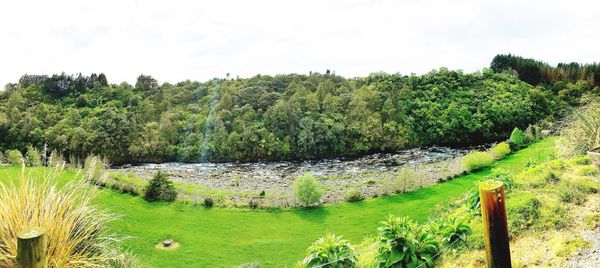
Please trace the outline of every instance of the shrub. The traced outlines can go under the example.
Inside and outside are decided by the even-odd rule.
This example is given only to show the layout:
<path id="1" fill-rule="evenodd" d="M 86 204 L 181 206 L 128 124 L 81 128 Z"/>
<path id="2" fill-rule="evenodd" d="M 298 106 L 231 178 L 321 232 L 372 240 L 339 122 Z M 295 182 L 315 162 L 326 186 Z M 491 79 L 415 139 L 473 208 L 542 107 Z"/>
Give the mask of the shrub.
<path id="1" fill-rule="evenodd" d="M 517 150 L 524 147 L 526 145 L 525 140 L 525 136 L 523 132 L 518 128 L 515 128 L 512 132 L 510 138 L 509 137 L 509 142 L 514 146 L 513 150 Z"/>
<path id="2" fill-rule="evenodd" d="M 326 267 L 355 267 L 357 262 L 355 251 L 348 241 L 339 236 L 329 233 L 320 238 L 307 249 L 307 255 L 302 262 L 302 267 L 313 267 L 317 266 Z"/>
<path id="3" fill-rule="evenodd" d="M 319 187 L 319 185 L 315 177 L 312 174 L 308 173 L 295 179 L 293 184 L 293 188 L 294 194 L 298 202 L 302 204 L 307 207 L 320 201 L 322 195 L 322 191 Z"/>
<path id="4" fill-rule="evenodd" d="M 540 215 L 541 202 L 534 195 L 527 192 L 520 192 L 512 195 L 512 197 L 506 201 L 509 230 L 513 237 L 518 235 L 534 224 L 537 219 L 539 219 Z"/>
<path id="5" fill-rule="evenodd" d="M 23 161 L 23 157 L 20 151 L 16 150 L 8 150 L 5 152 L 5 156 L 9 164 L 14 165 L 21 165 L 24 160 Z"/>
<path id="6" fill-rule="evenodd" d="M 204 199 L 203 205 L 208 208 L 210 208 L 214 206 L 214 200 L 210 197 L 208 197 Z"/>
<path id="7" fill-rule="evenodd" d="M 150 181 L 146 189 L 144 198 L 148 201 L 153 202 L 151 201 L 156 201 L 161 200 L 171 202 L 176 199 L 177 193 L 172 183 L 166 174 L 160 171 L 158 171 L 155 175 Z"/>
<path id="8" fill-rule="evenodd" d="M 499 160 L 511 153 L 510 145 L 509 144 L 505 142 L 502 142 L 495 145 L 490 149 L 490 153 L 493 157 L 495 160 Z"/>
<path id="9" fill-rule="evenodd" d="M 463 157 L 463 163 L 465 167 L 468 172 L 473 172 L 492 165 L 494 161 L 492 156 L 488 153 L 484 152 L 471 152 Z"/>
<path id="10" fill-rule="evenodd" d="M 18 185 L 9 185 L 0 183 L 0 237 L 0 263 L 12 267 L 16 267 L 17 243 L 17 232 L 28 226 L 39 226 L 46 229 L 46 242 L 48 247 L 47 258 L 52 267 L 105 267 L 109 263 L 118 263 L 124 256 L 120 252 L 120 247 L 117 243 L 122 240 L 106 227 L 107 222 L 114 220 L 113 216 L 92 204 L 97 192 L 91 187 L 79 180 L 75 180 L 62 187 L 56 187 L 60 170 L 56 170 L 43 177 L 21 177 Z"/>
<path id="11" fill-rule="evenodd" d="M 248 200 L 248 207 L 255 209 L 258 208 L 259 205 L 259 201 L 256 199 L 252 198 Z"/>
<path id="12" fill-rule="evenodd" d="M 378 229 L 379 235 L 378 249 L 376 257 L 376 263 L 378 267 L 433 267 L 433 262 L 440 251 L 439 244 L 434 234 L 429 226 L 425 225 L 418 225 L 406 218 L 400 218 L 390 215 L 382 224 Z"/>
<path id="13" fill-rule="evenodd" d="M 38 150 L 35 148 L 31 146 L 28 146 L 26 156 L 26 165 L 32 167 L 42 166 L 41 156 Z"/>
<path id="14" fill-rule="evenodd" d="M 360 191 L 356 189 L 351 189 L 347 191 L 345 195 L 345 200 L 348 202 L 358 202 L 364 200 L 364 196 L 361 191 Z"/>

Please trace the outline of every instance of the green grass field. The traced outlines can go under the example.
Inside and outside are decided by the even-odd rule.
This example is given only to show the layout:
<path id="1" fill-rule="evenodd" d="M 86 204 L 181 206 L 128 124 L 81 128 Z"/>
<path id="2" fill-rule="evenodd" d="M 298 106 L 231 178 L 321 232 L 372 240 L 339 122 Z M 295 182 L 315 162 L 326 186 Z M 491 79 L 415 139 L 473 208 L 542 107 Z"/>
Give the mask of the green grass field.
<path id="1" fill-rule="evenodd" d="M 304 257 L 305 250 L 314 240 L 328 232 L 342 235 L 354 243 L 359 243 L 367 236 L 375 235 L 378 223 L 388 214 L 407 216 L 419 221 L 425 221 L 430 215 L 437 204 L 447 203 L 476 186 L 474 182 L 491 173 L 489 168 L 466 176 L 412 192 L 381 198 L 367 200 L 357 203 L 344 203 L 311 209 L 299 209 L 272 211 L 214 208 L 208 209 L 180 203 L 148 203 L 140 197 L 133 197 L 108 190 L 102 190 L 96 201 L 99 205 L 109 209 L 122 217 L 110 225 L 118 232 L 133 237 L 125 242 L 125 246 L 144 263 L 151 267 L 229 267 L 250 262 L 257 262 L 263 267 L 293 267 L 296 262 Z M 554 152 L 554 138 L 549 138 L 507 157 L 493 165 L 515 171 L 520 170 L 529 163 L 541 162 Z M 173 251 L 161 251 L 154 248 L 156 243 L 165 238 L 172 238 L 180 242 L 181 247 Z M 15 178 L 20 171 L 19 167 L 2 167 L 0 171 L 0 179 Z M 69 180 L 74 176 L 75 172 L 65 172 L 62 179 Z"/>

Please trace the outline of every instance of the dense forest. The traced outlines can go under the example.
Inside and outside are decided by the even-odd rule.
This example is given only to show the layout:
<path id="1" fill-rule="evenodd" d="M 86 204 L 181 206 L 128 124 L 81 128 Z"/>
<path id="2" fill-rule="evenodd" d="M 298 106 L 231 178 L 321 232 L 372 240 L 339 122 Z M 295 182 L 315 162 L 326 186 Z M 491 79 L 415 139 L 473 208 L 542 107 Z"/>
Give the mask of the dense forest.
<path id="1" fill-rule="evenodd" d="M 113 163 L 294 159 L 357 155 L 373 152 L 394 151 L 402 148 L 435 145 L 457 146 L 490 142 L 505 138 L 515 126 L 524 128 L 540 120 L 560 114 L 563 110 L 575 105 L 583 93 L 597 91 L 596 65 L 576 65 L 571 69 L 564 67 L 550 68 L 539 62 L 512 56 L 498 55 L 489 69 L 469 74 L 442 68 L 420 76 L 382 73 L 374 73 L 366 77 L 346 78 L 330 73 L 291 74 L 271 76 L 259 75 L 245 79 L 215 79 L 205 82 L 186 81 L 175 84 L 159 83 L 152 76 L 140 75 L 135 84 L 110 84 L 105 75 L 24 75 L 16 84 L 8 84 L 0 95 L 0 147 L 2 151 L 15 148 L 25 152 L 28 146 L 58 151 L 70 160 L 80 159 L 91 153 L 106 157 Z M 529 64 L 540 67 L 540 78 L 529 79 Z"/>

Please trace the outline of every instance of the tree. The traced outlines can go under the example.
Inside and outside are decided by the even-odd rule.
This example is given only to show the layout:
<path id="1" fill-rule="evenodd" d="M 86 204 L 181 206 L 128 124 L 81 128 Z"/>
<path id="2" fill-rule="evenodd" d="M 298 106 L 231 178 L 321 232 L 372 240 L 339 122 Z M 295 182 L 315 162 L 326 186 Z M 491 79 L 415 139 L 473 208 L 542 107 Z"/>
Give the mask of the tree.
<path id="1" fill-rule="evenodd" d="M 171 202 L 176 199 L 177 193 L 172 183 L 166 174 L 160 171 L 159 170 L 149 182 L 145 192 L 144 199 L 150 202 L 157 201 L 166 201 Z"/>
<path id="2" fill-rule="evenodd" d="M 320 201 L 322 195 L 322 191 L 319 186 L 319 184 L 316 179 L 312 174 L 308 173 L 296 178 L 293 184 L 293 188 L 294 194 L 298 202 L 300 202 L 303 206 L 308 207 Z"/>

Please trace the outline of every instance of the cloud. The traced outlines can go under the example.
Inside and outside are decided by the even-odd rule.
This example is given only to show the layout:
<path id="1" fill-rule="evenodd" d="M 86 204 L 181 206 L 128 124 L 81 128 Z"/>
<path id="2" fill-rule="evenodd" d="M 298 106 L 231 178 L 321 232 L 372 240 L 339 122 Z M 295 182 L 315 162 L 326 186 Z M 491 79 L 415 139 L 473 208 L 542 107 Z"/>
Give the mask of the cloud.
<path id="1" fill-rule="evenodd" d="M 305 73 L 330 69 L 344 76 L 363 76 L 376 71 L 411 73 L 423 73 L 442 66 L 471 72 L 486 67 L 495 54 L 509 52 L 554 63 L 566 61 L 592 62 L 598 60 L 600 6 L 592 1 L 483 1 L 468 0 L 448 1 L 390 1 L 315 1 L 162 1 L 57 1 L 7 1 L 0 3 L 0 9 L 4 11 L 0 18 L 0 84 L 17 81 L 23 73 L 78 73 L 105 72 L 112 83 L 133 82 L 140 73 L 150 74 L 163 82 L 176 82 L 187 79 L 203 81 L 215 77 L 224 77 L 226 73 L 248 77 L 256 74 Z"/>

